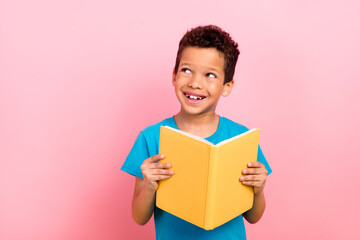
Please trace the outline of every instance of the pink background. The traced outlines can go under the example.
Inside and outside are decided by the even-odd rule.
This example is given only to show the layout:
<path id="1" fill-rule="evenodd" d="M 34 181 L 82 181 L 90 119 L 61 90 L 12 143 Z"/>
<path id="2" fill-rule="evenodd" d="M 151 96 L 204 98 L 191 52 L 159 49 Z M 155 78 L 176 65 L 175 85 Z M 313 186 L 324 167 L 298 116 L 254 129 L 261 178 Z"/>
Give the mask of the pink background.
<path id="1" fill-rule="evenodd" d="M 360 239 L 360 206 L 360 154 L 359 139 L 360 65 L 359 2 L 355 1 L 279 1 L 213 1 L 134 1 L 96 0 L 87 1 L 1 0 L 0 8 L 0 239 L 8 240 L 113 239 L 154 239 L 153 221 L 142 227 L 136 225 L 131 218 L 130 207 L 134 178 L 119 170 L 140 129 L 174 114 L 180 109 L 171 84 L 171 73 L 174 65 L 178 42 L 187 29 L 199 25 L 216 24 L 229 31 L 240 46 L 241 53 L 235 76 L 236 84 L 231 96 L 220 101 L 218 113 L 250 127 L 262 128 L 261 146 L 274 171 L 268 179 L 266 189 L 267 209 L 261 221 L 254 225 L 247 225 L 248 239 Z"/>

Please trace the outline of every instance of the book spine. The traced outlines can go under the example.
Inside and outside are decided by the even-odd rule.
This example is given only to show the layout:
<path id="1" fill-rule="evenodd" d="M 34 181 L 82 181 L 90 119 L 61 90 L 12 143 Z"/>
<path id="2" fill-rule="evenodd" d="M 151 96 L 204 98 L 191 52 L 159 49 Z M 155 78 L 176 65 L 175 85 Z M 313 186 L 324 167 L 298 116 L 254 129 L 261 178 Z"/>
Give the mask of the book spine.
<path id="1" fill-rule="evenodd" d="M 207 192 L 206 197 L 205 210 L 204 229 L 206 230 L 210 230 L 214 229 L 216 208 L 216 193 L 218 169 L 219 152 L 219 148 L 215 146 L 211 146 L 209 156 L 208 177 Z"/>

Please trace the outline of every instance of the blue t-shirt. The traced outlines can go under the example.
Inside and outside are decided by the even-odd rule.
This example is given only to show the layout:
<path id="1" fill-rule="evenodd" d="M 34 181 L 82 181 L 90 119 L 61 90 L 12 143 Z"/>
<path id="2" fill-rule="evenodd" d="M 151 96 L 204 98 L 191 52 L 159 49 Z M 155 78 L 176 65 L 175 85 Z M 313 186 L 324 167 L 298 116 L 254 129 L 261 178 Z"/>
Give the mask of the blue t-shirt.
<path id="1" fill-rule="evenodd" d="M 191 239 L 224 240 L 241 240 L 246 239 L 245 227 L 244 225 L 243 216 L 241 215 L 218 227 L 212 230 L 208 231 L 194 225 L 160 209 L 155 206 L 154 213 L 155 228 L 156 234 L 156 239 L 161 240 Z M 176 129 L 178 129 L 173 116 L 164 120 L 156 124 L 150 126 L 141 131 L 134 144 L 121 169 L 122 170 L 132 175 L 143 178 L 140 167 L 144 160 L 159 153 L 160 126 L 169 126 Z M 242 125 L 234 122 L 224 117 L 219 116 L 219 123 L 217 131 L 212 135 L 205 139 L 215 144 L 240 134 L 249 130 L 249 129 Z M 257 161 L 264 164 L 269 175 L 272 171 L 265 158 L 259 145 L 258 152 Z"/>

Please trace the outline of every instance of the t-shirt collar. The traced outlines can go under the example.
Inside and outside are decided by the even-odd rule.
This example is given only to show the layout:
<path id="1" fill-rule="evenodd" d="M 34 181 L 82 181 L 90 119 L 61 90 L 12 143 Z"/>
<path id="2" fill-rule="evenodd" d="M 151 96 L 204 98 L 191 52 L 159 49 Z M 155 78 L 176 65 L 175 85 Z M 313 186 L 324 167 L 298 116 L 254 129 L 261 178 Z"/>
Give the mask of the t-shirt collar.
<path id="1" fill-rule="evenodd" d="M 206 138 L 205 139 L 211 142 L 215 142 L 219 134 L 221 133 L 223 125 L 223 117 L 222 117 L 219 115 L 218 114 L 219 118 L 219 122 L 218 127 L 215 133 L 210 136 Z M 178 125 L 177 127 L 174 117 L 175 117 L 174 115 L 171 119 L 170 117 L 170 122 L 169 126 L 174 128 L 178 130 L 179 130 Z"/>

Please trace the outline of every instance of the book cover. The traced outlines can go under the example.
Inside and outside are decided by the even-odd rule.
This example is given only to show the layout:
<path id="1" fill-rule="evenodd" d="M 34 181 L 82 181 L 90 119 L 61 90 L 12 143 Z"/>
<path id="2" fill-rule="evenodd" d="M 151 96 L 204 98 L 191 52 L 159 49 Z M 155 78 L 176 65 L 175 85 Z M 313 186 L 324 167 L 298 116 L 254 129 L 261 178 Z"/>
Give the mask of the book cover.
<path id="1" fill-rule="evenodd" d="M 242 170 L 246 168 L 248 163 L 256 161 L 259 141 L 260 129 L 252 129 L 244 133 L 231 138 L 214 145 L 206 140 L 191 134 L 166 126 L 162 126 L 160 130 L 160 140 L 159 153 L 166 157 L 161 161 L 173 164 L 171 168 L 176 173 L 170 178 L 159 182 L 156 198 L 156 203 L 157 207 L 193 224 L 206 230 L 211 230 L 227 222 L 243 213 L 251 208 L 253 203 L 253 187 L 244 185 L 238 180 L 242 174 Z"/>

